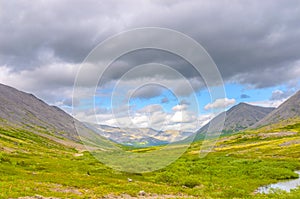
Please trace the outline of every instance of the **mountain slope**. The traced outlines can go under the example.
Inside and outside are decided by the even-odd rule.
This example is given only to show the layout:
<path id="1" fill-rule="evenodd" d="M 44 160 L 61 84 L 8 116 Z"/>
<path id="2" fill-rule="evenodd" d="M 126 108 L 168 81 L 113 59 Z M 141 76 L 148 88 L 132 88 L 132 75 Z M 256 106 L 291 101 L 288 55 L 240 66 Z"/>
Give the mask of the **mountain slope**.
<path id="1" fill-rule="evenodd" d="M 260 121 L 254 125 L 253 124 L 253 128 L 257 128 L 258 127 L 277 123 L 281 121 L 293 118 L 300 117 L 300 91 L 299 91 L 296 93 L 288 99 L 277 108 L 270 113 Z"/>
<path id="2" fill-rule="evenodd" d="M 36 133 L 40 135 L 58 137 L 62 139 L 66 139 L 75 142 L 80 142 L 82 141 L 77 133 L 77 128 L 84 134 L 86 139 L 91 139 L 88 137 L 96 137 L 95 142 L 105 144 L 107 140 L 99 136 L 94 132 L 87 128 L 81 123 L 62 110 L 57 107 L 50 106 L 41 100 L 35 97 L 34 95 L 23 92 L 11 87 L 1 84 L 0 85 L 0 126 L 6 127 L 4 126 L 10 127 L 29 130 Z"/>
<path id="3" fill-rule="evenodd" d="M 73 118 L 60 109 L 56 107 L 52 107 L 47 104 L 41 100 L 30 94 L 25 93 L 17 90 L 11 87 L 6 86 L 0 84 L 0 118 L 5 120 L 10 124 L 21 126 L 40 128 L 51 131 L 56 131 L 63 132 L 67 133 L 66 137 L 72 139 L 77 139 L 76 131 Z"/>
<path id="4" fill-rule="evenodd" d="M 248 104 L 244 103 L 238 103 L 240 104 L 234 106 L 227 111 L 225 112 L 226 116 L 224 124 L 223 133 L 233 133 L 247 128 L 256 123 L 263 118 L 268 114 L 274 110 L 274 108 L 268 107 L 261 107 Z M 204 126 L 199 130 L 195 139 L 197 140 L 202 138 L 203 134 L 207 133 L 209 126 L 210 122 Z M 211 122 L 213 121 L 217 121 L 221 114 L 224 114 L 224 112 L 212 119 Z"/>

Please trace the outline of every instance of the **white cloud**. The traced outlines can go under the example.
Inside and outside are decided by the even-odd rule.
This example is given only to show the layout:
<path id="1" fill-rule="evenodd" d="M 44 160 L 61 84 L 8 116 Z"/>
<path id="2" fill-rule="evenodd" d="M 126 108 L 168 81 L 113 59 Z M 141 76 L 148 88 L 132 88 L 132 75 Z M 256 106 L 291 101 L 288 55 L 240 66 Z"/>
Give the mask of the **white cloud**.
<path id="1" fill-rule="evenodd" d="M 212 103 L 207 104 L 204 108 L 205 108 L 205 110 L 215 109 L 224 108 L 225 108 L 231 105 L 235 104 L 236 100 L 235 99 L 221 98 L 223 99 L 218 99 L 216 100 Z"/>
<path id="2" fill-rule="evenodd" d="M 179 111 L 175 112 L 173 116 L 172 116 L 170 121 L 173 123 L 187 123 L 195 121 L 196 119 L 195 115 L 194 115 L 187 111 Z"/>
<path id="3" fill-rule="evenodd" d="M 285 91 L 277 89 L 273 91 L 272 90 L 272 94 L 269 100 L 265 100 L 253 102 L 247 102 L 250 104 L 258 106 L 269 107 L 277 107 L 279 106 L 291 96 L 295 93 L 295 88 L 290 88 L 292 89 L 285 90 Z"/>
<path id="4" fill-rule="evenodd" d="M 203 114 L 198 117 L 198 123 L 200 127 L 201 125 L 201 127 L 205 125 L 218 114 L 214 113 L 210 113 L 208 114 Z"/>
<path id="5" fill-rule="evenodd" d="M 37 68 L 19 71 L 13 71 L 10 67 L 4 66 L 0 66 L 0 82 L 7 84 L 22 90 L 30 91 L 42 89 L 54 89 L 58 87 L 72 86 L 80 64 L 62 63 L 54 63 L 52 64 Z"/>
<path id="6" fill-rule="evenodd" d="M 284 92 L 281 90 L 274 90 L 272 93 L 271 100 L 275 100 L 282 99 L 284 96 Z"/>
<path id="7" fill-rule="evenodd" d="M 65 63 L 59 62 L 61 63 L 54 63 L 40 67 L 36 68 L 28 68 L 28 69 L 19 71 L 13 70 L 9 67 L 5 65 L 0 67 L 0 83 L 11 86 L 25 92 L 33 93 L 33 94 L 51 104 L 60 104 L 67 99 L 72 98 L 73 91 L 73 87 L 75 82 L 78 71 L 83 64 Z M 84 71 L 81 75 L 80 81 L 78 80 L 77 84 L 80 84 L 80 88 L 77 87 L 76 94 L 82 97 L 89 95 L 90 88 L 93 88 L 98 81 L 97 70 L 97 66 L 90 64 L 83 65 L 89 68 L 88 72 Z"/>
<path id="8" fill-rule="evenodd" d="M 173 111 L 182 111 L 187 109 L 188 105 L 186 104 L 180 104 L 178 105 L 177 105 L 173 107 L 172 108 Z"/>
<path id="9" fill-rule="evenodd" d="M 199 116 L 195 113 L 188 110 L 188 105 L 186 104 L 178 105 L 174 106 L 171 112 L 167 112 L 163 109 L 161 105 L 157 104 L 152 104 L 144 107 L 134 112 L 128 111 L 117 112 L 116 114 L 113 114 L 109 111 L 101 113 L 96 113 L 96 115 L 90 114 L 94 112 L 92 111 L 79 112 L 74 116 L 79 120 L 87 122 L 97 123 L 124 128 L 152 128 L 158 130 L 176 130 L 189 131 L 191 132 L 196 130 L 206 123 L 212 118 L 212 114 L 201 115 Z M 94 119 L 97 118 L 97 121 Z"/>
<path id="10" fill-rule="evenodd" d="M 288 89 L 283 91 L 284 90 L 280 90 L 278 89 L 273 91 L 270 100 L 275 101 L 286 99 L 291 96 L 295 93 L 296 89 L 295 90 L 296 85 L 293 85 L 295 86 Z"/>
<path id="11" fill-rule="evenodd" d="M 285 99 L 275 100 L 267 100 L 252 102 L 246 102 L 252 105 L 266 107 L 275 107 L 275 108 L 282 104 L 284 101 L 288 99 L 289 98 L 283 98 Z"/>
<path id="12" fill-rule="evenodd" d="M 146 106 L 138 110 L 138 112 L 143 113 L 150 113 L 159 112 L 163 110 L 162 106 L 159 104 L 153 104 Z"/>

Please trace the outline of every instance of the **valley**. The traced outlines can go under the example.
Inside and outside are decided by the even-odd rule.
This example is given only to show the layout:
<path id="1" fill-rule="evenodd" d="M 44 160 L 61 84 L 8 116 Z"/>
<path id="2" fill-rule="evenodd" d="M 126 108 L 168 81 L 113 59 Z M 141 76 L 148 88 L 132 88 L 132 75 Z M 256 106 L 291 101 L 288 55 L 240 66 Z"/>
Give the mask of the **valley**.
<path id="1" fill-rule="evenodd" d="M 73 119 L 66 113 L 57 108 L 52 107 L 32 96 L 19 91 L 2 86 L 1 102 L 0 153 L 0 198 L 19 198 L 40 195 L 44 197 L 65 198 L 295 198 L 299 198 L 300 188 L 286 192 L 278 190 L 268 194 L 257 193 L 257 189 L 262 186 L 290 179 L 295 179 L 299 177 L 294 171 L 300 170 L 300 119 L 299 114 L 292 113 L 291 117 L 286 116 L 279 121 L 268 123 L 255 127 L 251 127 L 254 120 L 258 120 L 266 117 L 271 119 L 273 114 L 278 114 L 278 110 L 289 109 L 289 100 L 276 109 L 254 108 L 264 115 L 255 117 L 256 113 L 252 109 L 250 118 L 247 113 L 253 106 L 243 104 L 235 106 L 230 110 L 225 124 L 227 128 L 216 142 L 212 150 L 207 156 L 200 158 L 199 154 L 201 147 L 205 141 L 197 138 L 178 159 L 167 166 L 158 170 L 144 173 L 136 173 L 124 172 L 109 167 L 97 159 L 94 153 L 101 152 L 100 155 L 113 153 L 116 148 L 138 155 L 143 154 L 147 155 L 154 151 L 159 151 L 166 146 L 158 145 L 143 147 L 123 146 L 104 137 L 77 121 L 79 127 L 85 129 L 85 137 L 79 139 L 72 125 Z M 300 97 L 299 92 L 291 98 L 294 110 L 298 110 Z M 175 142 L 167 153 L 171 153 L 184 146 L 184 143 Z M 8 95 L 11 106 L 7 106 L 3 99 L 7 101 Z M 133 163 L 124 158 L 124 165 Z M 25 104 L 35 104 L 34 109 Z M 17 94 L 23 97 L 11 97 Z M 3 93 L 9 90 L 9 95 Z M 112 126 L 106 128 L 115 130 Z M 20 113 L 16 116 L 12 112 Z M 242 125 L 242 129 L 235 128 Z M 57 122 L 64 119 L 63 123 Z M 57 117 L 62 118 L 56 121 Z M 245 124 L 245 120 L 250 122 Z M 199 131 L 199 135 L 204 132 Z M 143 164 L 147 165 L 147 161 Z"/>
<path id="2" fill-rule="evenodd" d="M 279 181 L 299 177 L 292 171 L 300 169 L 300 147 L 299 138 L 300 123 L 295 125 L 274 129 L 277 133 L 266 136 L 258 131 L 246 132 L 224 137 L 218 141 L 212 153 L 203 159 L 199 158 L 199 152 L 201 141 L 194 143 L 182 157 L 164 169 L 149 173 L 139 174 L 133 174 L 121 172 L 111 169 L 94 159 L 90 153 L 69 148 L 47 139 L 23 130 L 1 128 L 1 167 L 0 198 L 14 198 L 26 196 L 42 195 L 46 197 L 71 198 L 99 198 L 111 195 L 119 196 L 125 193 L 134 196 L 138 196 L 141 190 L 157 196 L 172 195 L 178 198 L 182 196 L 201 198 L 279 198 L 297 198 L 300 192 L 299 188 L 291 193 L 279 192 L 266 195 L 254 192 L 258 187 Z M 282 133 L 282 131 L 297 132 L 292 134 Z M 143 153 L 147 153 L 147 150 L 137 149 Z M 129 177 L 133 182 L 127 181 Z"/>

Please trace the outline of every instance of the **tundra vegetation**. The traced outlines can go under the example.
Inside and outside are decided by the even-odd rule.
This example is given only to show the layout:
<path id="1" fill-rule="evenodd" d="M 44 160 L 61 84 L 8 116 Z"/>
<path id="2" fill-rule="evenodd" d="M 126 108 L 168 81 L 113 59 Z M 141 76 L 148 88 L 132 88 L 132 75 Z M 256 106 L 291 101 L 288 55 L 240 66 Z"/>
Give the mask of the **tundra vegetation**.
<path id="1" fill-rule="evenodd" d="M 0 198 L 15 198 L 27 196 L 42 195 L 46 197 L 69 198 L 100 198 L 112 194 L 117 196 L 125 193 L 136 197 L 142 189 L 147 194 L 168 195 L 202 198 L 300 198 L 300 188 L 293 190 L 289 193 L 279 190 L 269 194 L 260 194 L 255 191 L 260 186 L 298 177 L 293 171 L 300 170 L 300 125 L 298 117 L 292 121 L 283 121 L 271 126 L 267 126 L 253 130 L 247 130 L 231 135 L 224 135 L 217 142 L 211 153 L 203 158 L 199 158 L 199 151 L 202 144 L 201 140 L 194 142 L 179 159 L 163 169 L 148 173 L 138 174 L 122 172 L 111 169 L 97 160 L 88 152 L 63 145 L 63 141 L 59 143 L 27 130 L 1 126 L 0 131 Z M 160 149 L 160 146 L 145 148 L 125 148 L 136 153 L 144 153 Z"/>

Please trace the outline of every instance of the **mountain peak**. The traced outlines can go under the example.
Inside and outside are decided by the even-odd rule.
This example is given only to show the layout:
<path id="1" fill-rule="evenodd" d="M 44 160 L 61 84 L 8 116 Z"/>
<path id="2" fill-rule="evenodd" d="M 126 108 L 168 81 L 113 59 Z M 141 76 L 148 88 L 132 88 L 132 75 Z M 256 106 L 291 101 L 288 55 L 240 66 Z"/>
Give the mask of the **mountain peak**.
<path id="1" fill-rule="evenodd" d="M 284 102 L 277 108 L 270 113 L 264 118 L 252 127 L 256 128 L 260 126 L 277 123 L 277 122 L 291 118 L 300 117 L 300 90 L 297 92 Z"/>
<path id="2" fill-rule="evenodd" d="M 223 133 L 231 133 L 239 131 L 243 129 L 245 129 L 256 123 L 263 118 L 268 114 L 274 110 L 274 108 L 270 107 L 262 107 L 249 104 L 242 102 L 232 107 L 228 110 L 226 112 L 226 116 L 224 124 Z M 204 126 L 198 131 L 198 134 L 207 133 L 210 122 Z M 218 116 L 217 116 L 210 121 L 217 120 Z"/>

